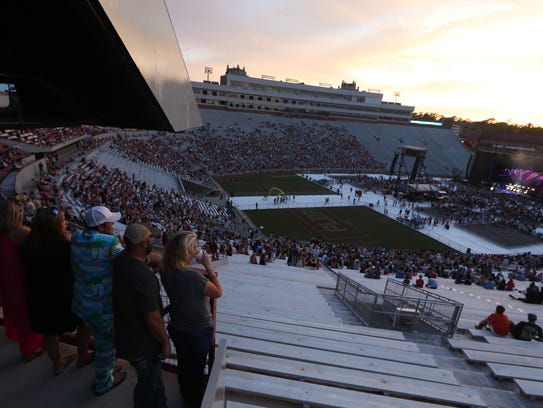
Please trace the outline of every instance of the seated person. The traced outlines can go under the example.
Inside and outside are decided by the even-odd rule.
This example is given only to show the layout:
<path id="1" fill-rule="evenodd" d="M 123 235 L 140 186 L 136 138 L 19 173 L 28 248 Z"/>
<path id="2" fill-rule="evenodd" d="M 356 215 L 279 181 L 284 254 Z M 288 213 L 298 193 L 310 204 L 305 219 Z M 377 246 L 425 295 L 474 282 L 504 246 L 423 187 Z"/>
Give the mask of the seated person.
<path id="1" fill-rule="evenodd" d="M 430 277 L 427 284 L 426 285 L 427 288 L 433 289 L 437 289 L 439 285 L 436 279 L 432 277 Z"/>
<path id="2" fill-rule="evenodd" d="M 255 252 L 253 252 L 250 257 L 249 262 L 252 264 L 257 264 L 257 258 Z"/>
<path id="3" fill-rule="evenodd" d="M 512 291 L 514 289 L 515 285 L 513 281 L 513 279 L 508 279 L 510 280 L 506 283 L 505 290 L 508 291 Z"/>
<path id="4" fill-rule="evenodd" d="M 415 287 L 422 288 L 424 287 L 424 278 L 423 280 L 422 275 L 419 275 L 419 276 L 415 283 Z"/>
<path id="5" fill-rule="evenodd" d="M 490 280 L 485 281 L 484 284 L 485 289 L 489 289 L 494 290 L 494 283 L 493 281 L 489 279 Z"/>
<path id="6" fill-rule="evenodd" d="M 483 320 L 477 325 L 474 327 L 479 330 L 485 328 L 489 330 L 497 336 L 507 336 L 509 333 L 513 325 L 505 314 L 505 309 L 503 305 L 498 305 L 494 313 L 493 313 Z"/>
<path id="7" fill-rule="evenodd" d="M 526 289 L 524 298 L 520 298 L 512 296 L 511 293 L 509 296 L 514 299 L 522 301 L 526 303 L 535 304 L 539 301 L 540 292 L 538 287 L 536 286 L 534 282 L 531 282 L 528 288 Z"/>
<path id="8" fill-rule="evenodd" d="M 499 290 L 505 290 L 506 288 L 506 284 L 505 280 L 500 280 L 496 286 L 496 289 Z"/>
<path id="9" fill-rule="evenodd" d="M 411 281 L 411 278 L 406 275 L 403 281 L 403 284 L 406 285 L 410 285 Z"/>
<path id="10" fill-rule="evenodd" d="M 518 323 L 512 328 L 511 332 L 514 338 L 519 340 L 530 341 L 533 339 L 540 342 L 543 342 L 543 329 L 535 323 L 538 317 L 534 314 L 530 313 L 528 315 L 528 322 L 523 321 Z"/>

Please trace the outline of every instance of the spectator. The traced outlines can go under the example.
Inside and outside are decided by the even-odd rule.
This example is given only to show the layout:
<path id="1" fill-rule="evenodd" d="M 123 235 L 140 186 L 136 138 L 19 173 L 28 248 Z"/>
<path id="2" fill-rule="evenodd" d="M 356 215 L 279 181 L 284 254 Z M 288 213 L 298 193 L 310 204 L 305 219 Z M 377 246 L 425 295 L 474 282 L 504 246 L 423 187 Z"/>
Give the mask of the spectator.
<path id="1" fill-rule="evenodd" d="M 27 301 L 25 272 L 21 257 L 20 248 L 23 240 L 30 232 L 29 228 L 23 226 L 24 210 L 21 204 L 11 199 L 0 201 L 0 296 L 2 304 L 5 332 L 7 338 L 18 342 L 19 348 L 25 359 L 31 361 L 42 354 L 43 336 L 31 330 Z"/>
<path id="2" fill-rule="evenodd" d="M 115 260 L 113 266 L 113 299 L 114 309 L 115 343 L 118 356 L 128 360 L 135 369 L 137 376 L 137 383 L 134 390 L 134 407 L 167 407 L 163 381 L 161 359 L 167 358 L 171 353 L 170 342 L 165 329 L 161 313 L 162 309 L 159 282 L 146 264 L 146 260 L 153 248 L 153 236 L 151 232 L 146 226 L 139 224 L 128 224 L 123 237 L 127 248 Z"/>
<path id="3" fill-rule="evenodd" d="M 510 294 L 509 296 L 514 299 L 522 301 L 526 303 L 534 304 L 538 302 L 540 293 L 539 289 L 535 284 L 535 282 L 531 282 L 525 292 L 525 297 L 523 298 L 515 297 Z"/>
<path id="4" fill-rule="evenodd" d="M 438 284 L 437 279 L 431 277 L 428 279 L 428 283 L 426 285 L 427 288 L 433 289 L 437 289 L 439 285 Z"/>
<path id="5" fill-rule="evenodd" d="M 540 342 L 543 342 L 543 333 L 542 328 L 535 323 L 537 320 L 537 315 L 530 313 L 528 315 L 528 322 L 524 321 L 518 323 L 512 328 L 511 332 L 514 338 L 519 340 L 530 341 L 533 339 Z"/>
<path id="6" fill-rule="evenodd" d="M 416 281 L 415 282 L 415 287 L 422 288 L 424 287 L 424 280 L 422 276 L 423 275 L 419 275 Z"/>
<path id="7" fill-rule="evenodd" d="M 53 364 L 55 375 L 63 374 L 65 368 L 79 356 L 78 366 L 83 366 L 91 360 L 92 354 L 88 353 L 87 346 L 90 334 L 79 318 L 72 313 L 73 275 L 70 260 L 70 241 L 71 235 L 66 231 L 67 223 L 64 217 L 64 212 L 54 208 L 43 207 L 38 211 L 33 221 L 31 232 L 25 240 L 22 251 L 27 273 L 27 289 L 29 313 L 32 330 L 44 334 L 44 342 L 47 353 Z M 60 353 L 60 346 L 59 335 L 66 332 L 72 332 L 78 327 L 76 336 L 78 348 L 78 354 L 73 354 L 62 357 Z"/>
<path id="8" fill-rule="evenodd" d="M 93 387 L 96 394 L 101 395 L 107 392 L 124 381 L 126 374 L 121 368 L 115 370 L 113 309 L 112 300 L 112 265 L 115 258 L 122 250 L 118 238 L 112 236 L 112 229 L 114 222 L 120 220 L 120 213 L 112 213 L 107 207 L 99 206 L 88 210 L 84 217 L 88 229 L 74 233 L 71 245 L 72 266 L 74 274 L 73 310 L 76 315 L 81 318 L 94 337 L 95 351 L 95 372 Z"/>
<path id="9" fill-rule="evenodd" d="M 512 291 L 514 289 L 515 285 L 513 279 L 509 279 L 509 280 L 506 285 L 505 288 L 506 291 Z"/>
<path id="10" fill-rule="evenodd" d="M 199 248 L 196 234 L 190 231 L 183 231 L 171 239 L 165 248 L 163 261 L 160 270 L 161 279 L 170 301 L 170 323 L 168 327 L 168 331 L 174 343 L 179 363 L 178 370 L 178 380 L 185 405 L 191 408 L 200 407 L 203 395 L 205 379 L 204 374 L 207 355 L 211 348 L 213 337 L 213 321 L 210 308 L 209 298 L 218 298 L 222 296 L 222 289 L 221 284 L 214 269 L 209 255 L 204 251 L 199 261 L 205 268 L 208 275 L 208 280 L 199 272 L 191 269 L 191 261 L 199 252 Z"/>
<path id="11" fill-rule="evenodd" d="M 498 305 L 495 310 L 495 312 L 490 315 L 474 327 L 479 330 L 484 328 L 490 331 L 497 336 L 507 336 L 512 329 L 513 325 L 505 314 L 505 309 L 503 305 Z"/>

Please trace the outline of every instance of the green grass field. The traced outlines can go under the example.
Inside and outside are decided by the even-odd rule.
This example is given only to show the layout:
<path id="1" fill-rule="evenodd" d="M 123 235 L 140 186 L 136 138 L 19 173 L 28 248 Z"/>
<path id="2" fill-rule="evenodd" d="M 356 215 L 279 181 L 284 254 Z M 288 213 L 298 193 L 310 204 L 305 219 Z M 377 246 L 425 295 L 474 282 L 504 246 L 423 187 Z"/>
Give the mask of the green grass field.
<path id="1" fill-rule="evenodd" d="M 243 196 L 262 196 L 268 193 L 274 187 L 279 189 L 287 195 L 313 195 L 330 194 L 330 190 L 308 181 L 301 177 L 294 175 L 285 175 L 275 176 L 264 175 L 252 177 L 241 177 L 233 179 L 229 177 L 217 177 L 216 180 L 226 192 L 236 197 Z M 278 195 L 276 191 L 274 195 Z"/>
<path id="2" fill-rule="evenodd" d="M 299 240 L 309 240 L 313 238 L 324 240 L 347 243 L 362 246 L 410 249 L 434 249 L 439 250 L 450 249 L 439 242 L 404 225 L 365 207 L 338 207 L 245 211 L 248 217 L 253 221 L 256 226 L 263 226 L 264 235 L 291 236 Z M 263 175 L 258 177 L 216 178 L 217 182 L 223 187 L 225 191 L 236 196 L 262 196 L 268 193 L 271 188 L 276 187 L 288 195 L 308 195 L 331 194 L 329 190 L 296 175 L 274 176 Z"/>
<path id="3" fill-rule="evenodd" d="M 256 226 L 264 226 L 263 233 L 268 236 L 272 234 L 276 236 L 291 236 L 299 240 L 308 240 L 312 238 L 331 241 L 342 242 L 362 246 L 404 249 L 427 249 L 440 250 L 451 249 L 442 243 L 403 225 L 366 207 L 329 207 L 322 208 L 246 211 L 247 216 L 253 221 Z"/>

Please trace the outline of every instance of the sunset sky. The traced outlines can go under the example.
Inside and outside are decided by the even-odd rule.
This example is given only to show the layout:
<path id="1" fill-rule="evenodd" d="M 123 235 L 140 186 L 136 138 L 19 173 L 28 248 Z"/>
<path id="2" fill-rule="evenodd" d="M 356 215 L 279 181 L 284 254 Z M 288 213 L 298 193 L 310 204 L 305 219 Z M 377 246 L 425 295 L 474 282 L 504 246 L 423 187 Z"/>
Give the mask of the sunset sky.
<path id="1" fill-rule="evenodd" d="M 454 115 L 475 120 L 491 119 L 543 126 L 543 109 L 540 101 L 543 97 L 543 0 L 496 1 L 476 0 L 272 0 L 200 0 L 196 1 L 166 0 L 191 79 L 197 81 L 205 79 L 204 66 L 213 67 L 212 80 L 218 81 L 227 64 L 245 66 L 249 76 L 273 75 L 277 80 L 296 79 L 311 85 L 327 83 L 336 87 L 343 81 L 356 81 L 361 90 L 380 89 L 386 101 L 394 101 L 394 92 L 400 92 L 399 103 L 416 106 L 416 112 L 434 112 L 449 116 Z"/>

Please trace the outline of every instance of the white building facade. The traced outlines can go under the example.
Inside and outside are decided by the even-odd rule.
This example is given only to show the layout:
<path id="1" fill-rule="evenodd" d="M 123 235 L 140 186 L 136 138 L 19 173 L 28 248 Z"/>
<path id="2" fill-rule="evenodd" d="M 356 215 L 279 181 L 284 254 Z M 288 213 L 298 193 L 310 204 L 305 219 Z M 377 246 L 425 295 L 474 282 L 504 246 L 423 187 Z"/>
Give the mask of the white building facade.
<path id="1" fill-rule="evenodd" d="M 217 109 L 247 111 L 288 115 L 312 117 L 316 119 L 333 119 L 392 122 L 410 122 L 414 110 L 414 106 L 405 106 L 395 102 L 385 102 L 381 93 L 358 90 L 355 82 L 350 83 L 342 82 L 340 87 L 306 85 L 295 80 L 277 81 L 273 77 L 257 78 L 248 76 L 244 68 L 228 66 L 219 83 L 210 81 L 192 82 L 193 91 L 197 102 L 200 107 L 206 109 Z"/>

